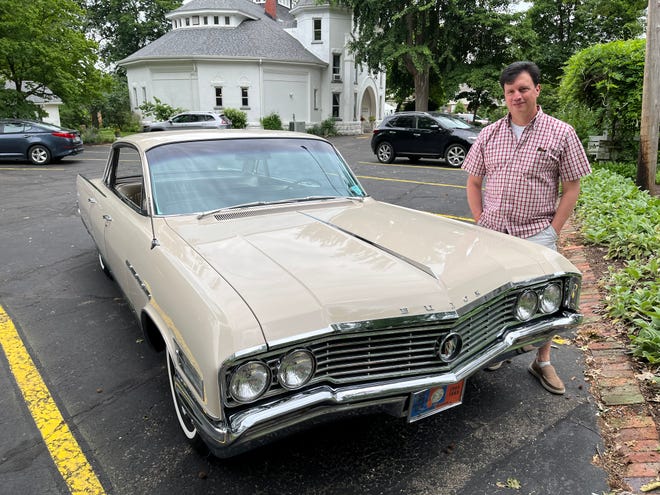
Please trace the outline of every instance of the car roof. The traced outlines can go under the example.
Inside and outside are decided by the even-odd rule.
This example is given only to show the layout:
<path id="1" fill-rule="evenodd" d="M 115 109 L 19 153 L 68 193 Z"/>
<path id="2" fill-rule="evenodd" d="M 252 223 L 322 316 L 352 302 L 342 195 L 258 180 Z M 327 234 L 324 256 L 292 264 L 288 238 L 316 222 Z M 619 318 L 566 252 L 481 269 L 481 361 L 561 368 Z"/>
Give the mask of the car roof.
<path id="1" fill-rule="evenodd" d="M 164 144 L 183 142 L 230 139 L 252 139 L 269 138 L 310 139 L 322 141 L 328 141 L 322 137 L 311 134 L 299 132 L 266 130 L 256 129 L 252 130 L 238 129 L 201 129 L 197 130 L 179 130 L 156 132 L 149 132 L 132 134 L 118 139 L 114 144 L 130 143 L 145 151 Z"/>

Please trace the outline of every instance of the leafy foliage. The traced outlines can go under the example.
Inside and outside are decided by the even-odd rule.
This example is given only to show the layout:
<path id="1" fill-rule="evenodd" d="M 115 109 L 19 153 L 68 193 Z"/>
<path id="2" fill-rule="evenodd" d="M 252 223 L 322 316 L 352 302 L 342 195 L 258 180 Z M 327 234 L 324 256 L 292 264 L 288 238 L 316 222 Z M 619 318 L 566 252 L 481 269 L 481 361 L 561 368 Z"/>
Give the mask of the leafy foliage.
<path id="1" fill-rule="evenodd" d="M 97 43 L 86 37 L 84 29 L 84 13 L 73 0 L 3 0 L 0 4 L 0 87 L 4 87 L 4 81 L 12 81 L 17 94 L 3 97 L 17 106 L 6 112 L 22 114 L 25 110 L 24 102 L 30 95 L 39 95 L 47 88 L 65 102 L 97 94 L 101 72 L 95 67 Z"/>
<path id="2" fill-rule="evenodd" d="M 638 129 L 641 110 L 645 55 L 645 39 L 626 41 L 619 41 L 592 46 L 573 55 L 568 61 L 560 87 L 560 97 L 566 106 L 579 104 L 594 112 L 597 126 L 608 131 L 609 138 L 622 149 L 625 144 L 634 142 L 634 136 Z M 632 153 L 631 160 L 635 155 L 633 149 Z"/>
<path id="3" fill-rule="evenodd" d="M 311 134 L 328 137 L 329 136 L 336 136 L 338 133 L 336 127 L 335 120 L 332 118 L 328 118 L 323 121 L 319 124 L 316 124 L 306 131 Z"/>
<path id="4" fill-rule="evenodd" d="M 283 130 L 281 118 L 278 113 L 272 113 L 260 119 L 261 124 L 264 129 L 275 130 Z"/>
<path id="5" fill-rule="evenodd" d="M 159 98 L 155 97 L 153 102 L 145 102 L 139 106 L 140 109 L 145 116 L 153 116 L 158 121 L 164 121 L 176 114 L 184 111 L 184 109 L 172 106 L 163 102 Z"/>
<path id="6" fill-rule="evenodd" d="M 164 35 L 170 29 L 170 22 L 164 17 L 167 13 L 181 6 L 182 0 L 80 0 L 87 9 L 89 26 L 90 31 L 103 40 L 101 44 L 101 55 L 107 64 L 112 64 L 132 54 L 150 42 Z"/>
<path id="7" fill-rule="evenodd" d="M 653 363 L 660 363 L 660 199 L 638 189 L 632 180 L 602 167 L 583 179 L 583 187 L 575 213 L 582 224 L 582 231 L 587 242 L 608 246 L 608 258 L 626 261 L 623 269 L 611 269 L 605 283 L 607 294 L 605 300 L 607 312 L 613 319 L 626 325 L 630 330 L 633 353 Z M 613 165 L 609 168 L 624 168 L 619 165 Z"/>
<path id="8" fill-rule="evenodd" d="M 232 121 L 232 127 L 236 129 L 245 129 L 247 126 L 247 113 L 238 109 L 226 108 L 223 113 Z"/>

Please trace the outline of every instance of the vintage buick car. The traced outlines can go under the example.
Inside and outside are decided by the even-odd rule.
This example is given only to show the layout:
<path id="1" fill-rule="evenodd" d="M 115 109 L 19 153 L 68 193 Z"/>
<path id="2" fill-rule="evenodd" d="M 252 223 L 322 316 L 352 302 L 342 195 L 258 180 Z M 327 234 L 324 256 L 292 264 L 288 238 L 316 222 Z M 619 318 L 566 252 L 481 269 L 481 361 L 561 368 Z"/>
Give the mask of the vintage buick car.
<path id="1" fill-rule="evenodd" d="M 345 414 L 384 412 L 413 421 L 461 403 L 466 379 L 486 366 L 577 325 L 581 319 L 578 309 L 581 274 L 560 254 L 528 242 L 457 221 L 376 201 L 368 196 L 336 149 L 326 139 L 287 131 L 203 130 L 139 134 L 115 141 L 102 178 L 76 178 L 81 219 L 96 244 L 101 269 L 116 280 L 136 314 L 147 341 L 156 351 L 165 351 L 174 407 L 180 427 L 190 442 L 225 458 L 300 428 Z"/>

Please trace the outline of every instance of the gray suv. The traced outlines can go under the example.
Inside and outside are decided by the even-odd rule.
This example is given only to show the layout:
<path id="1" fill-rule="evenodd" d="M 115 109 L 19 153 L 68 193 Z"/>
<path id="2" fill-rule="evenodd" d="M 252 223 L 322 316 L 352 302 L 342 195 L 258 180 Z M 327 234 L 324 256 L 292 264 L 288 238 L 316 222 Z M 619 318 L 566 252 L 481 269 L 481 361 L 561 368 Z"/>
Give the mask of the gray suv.
<path id="1" fill-rule="evenodd" d="M 231 128 L 232 124 L 231 120 L 223 114 L 205 111 L 190 111 L 178 114 L 165 121 L 146 124 L 142 127 L 144 132 L 184 129 L 215 128 L 216 129 Z"/>

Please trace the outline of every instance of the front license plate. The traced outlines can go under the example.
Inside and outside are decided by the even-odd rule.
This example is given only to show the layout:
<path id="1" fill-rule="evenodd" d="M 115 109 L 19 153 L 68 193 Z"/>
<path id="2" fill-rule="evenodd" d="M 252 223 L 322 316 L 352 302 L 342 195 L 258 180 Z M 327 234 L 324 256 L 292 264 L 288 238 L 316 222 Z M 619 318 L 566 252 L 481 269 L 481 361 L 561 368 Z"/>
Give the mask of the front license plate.
<path id="1" fill-rule="evenodd" d="M 418 420 L 462 403 L 463 396 L 465 385 L 465 379 L 459 382 L 452 384 L 435 387 L 417 392 L 411 394 L 411 404 L 408 418 L 408 422 L 412 422 Z"/>

